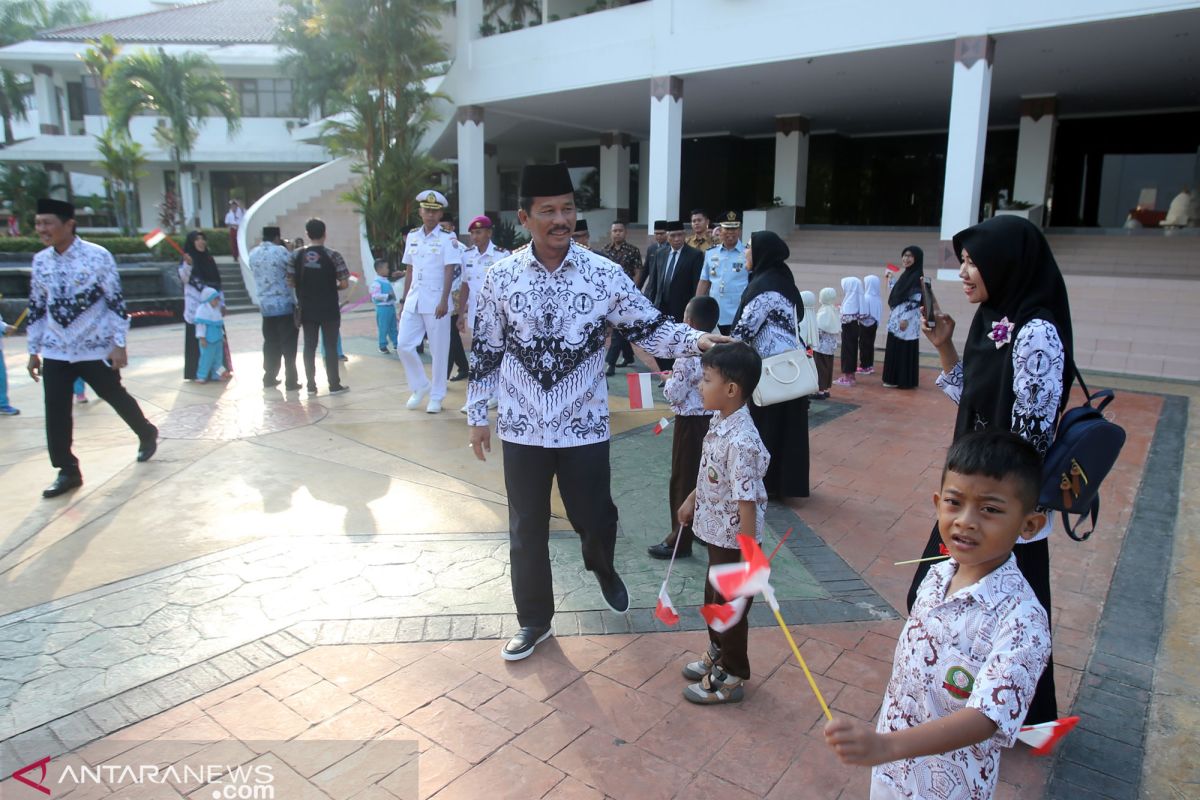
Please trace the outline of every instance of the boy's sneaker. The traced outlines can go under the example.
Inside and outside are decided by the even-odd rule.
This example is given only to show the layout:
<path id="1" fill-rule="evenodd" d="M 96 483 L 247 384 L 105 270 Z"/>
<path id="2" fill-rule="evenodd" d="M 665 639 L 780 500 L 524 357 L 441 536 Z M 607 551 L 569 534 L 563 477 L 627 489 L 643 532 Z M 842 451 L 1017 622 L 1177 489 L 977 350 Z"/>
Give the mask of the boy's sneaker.
<path id="1" fill-rule="evenodd" d="M 714 666 L 711 672 L 703 677 L 700 682 L 690 685 L 683 690 L 683 697 L 690 702 L 697 704 L 719 704 L 740 702 L 744 696 L 744 681 L 739 677 L 728 674 L 718 666 Z"/>
<path id="2" fill-rule="evenodd" d="M 0 407 L 0 415 L 14 416 L 20 414 L 20 410 L 10 405 L 4 405 Z"/>
<path id="3" fill-rule="evenodd" d="M 89 400 L 85 393 L 81 393 L 74 396 L 74 402 L 77 404 L 85 404 L 89 402 Z"/>
<path id="4" fill-rule="evenodd" d="M 842 376 L 832 382 L 836 385 L 846 387 L 852 387 L 856 385 L 855 380 L 846 376 Z"/>
<path id="5" fill-rule="evenodd" d="M 330 388 L 329 393 L 332 394 L 344 393 L 350 390 L 349 386 L 343 384 Z"/>
<path id="6" fill-rule="evenodd" d="M 708 649 L 702 659 L 688 663 L 683 669 L 682 673 L 685 678 L 692 681 L 698 681 L 711 672 L 715 664 L 720 655 L 720 650 L 716 645 L 710 642 Z"/>
<path id="7" fill-rule="evenodd" d="M 384 353 L 382 354 L 387 354 L 390 352 L 388 347 L 384 346 L 380 347 L 379 348 L 379 352 Z"/>

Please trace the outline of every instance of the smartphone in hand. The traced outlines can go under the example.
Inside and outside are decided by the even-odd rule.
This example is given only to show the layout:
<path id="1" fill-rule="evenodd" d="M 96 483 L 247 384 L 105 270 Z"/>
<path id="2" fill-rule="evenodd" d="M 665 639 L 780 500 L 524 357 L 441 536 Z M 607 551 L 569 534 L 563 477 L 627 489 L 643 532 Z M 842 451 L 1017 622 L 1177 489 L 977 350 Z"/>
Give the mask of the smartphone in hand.
<path id="1" fill-rule="evenodd" d="M 935 304 L 931 281 L 930 277 L 924 277 L 922 284 L 922 301 L 923 313 L 925 320 L 925 328 L 932 329 L 936 326 L 935 317 Z"/>

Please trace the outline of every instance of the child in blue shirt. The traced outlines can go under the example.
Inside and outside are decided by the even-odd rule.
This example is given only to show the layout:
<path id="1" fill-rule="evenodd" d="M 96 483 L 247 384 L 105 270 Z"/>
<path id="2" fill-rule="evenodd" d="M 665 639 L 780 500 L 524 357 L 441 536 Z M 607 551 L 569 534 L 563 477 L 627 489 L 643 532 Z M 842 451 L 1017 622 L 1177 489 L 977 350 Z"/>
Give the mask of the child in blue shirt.
<path id="1" fill-rule="evenodd" d="M 369 292 L 375 306 L 379 352 L 388 353 L 388 340 L 394 349 L 397 345 L 398 325 L 396 314 L 396 295 L 389 277 L 390 271 L 387 259 L 377 259 L 374 265 L 377 276 L 370 285 Z"/>

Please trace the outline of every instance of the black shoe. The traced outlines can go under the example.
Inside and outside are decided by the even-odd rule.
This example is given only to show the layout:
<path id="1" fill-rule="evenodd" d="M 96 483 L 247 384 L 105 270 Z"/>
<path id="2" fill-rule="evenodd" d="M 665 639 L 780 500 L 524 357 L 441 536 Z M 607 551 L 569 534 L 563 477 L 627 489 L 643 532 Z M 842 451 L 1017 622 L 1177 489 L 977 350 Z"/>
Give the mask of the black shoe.
<path id="1" fill-rule="evenodd" d="M 653 545 L 647 548 L 649 555 L 655 559 L 668 560 L 672 557 L 673 550 L 673 546 L 664 542 Z M 686 548 L 681 548 L 676 555 L 679 558 L 687 558 L 692 556 L 691 547 Z"/>
<path id="2" fill-rule="evenodd" d="M 329 394 L 334 394 L 346 392 L 350 390 L 350 387 L 346 385 L 338 385 L 329 389 Z"/>
<path id="3" fill-rule="evenodd" d="M 279 385 L 281 381 L 276 379 L 272 380 L 264 380 L 263 385 L 264 388 L 267 389 L 273 388 Z"/>
<path id="4" fill-rule="evenodd" d="M 524 659 L 531 655 L 537 645 L 552 635 L 551 627 L 530 627 L 522 627 L 517 634 L 511 638 L 501 650 L 502 658 L 508 661 L 515 661 Z"/>
<path id="5" fill-rule="evenodd" d="M 466 380 L 468 376 L 467 372 L 459 371 L 454 376 L 449 378 L 449 381 L 454 382 Z"/>
<path id="6" fill-rule="evenodd" d="M 614 376 L 616 373 L 616 366 L 612 364 L 609 364 L 606 370 L 606 376 Z"/>
<path id="7" fill-rule="evenodd" d="M 608 577 L 596 576 L 606 604 L 614 613 L 623 614 L 628 612 L 630 604 L 627 587 L 614 569 Z"/>
<path id="8" fill-rule="evenodd" d="M 56 479 L 50 486 L 43 490 L 42 494 L 43 498 L 52 498 L 73 490 L 82 486 L 82 477 L 79 475 L 71 475 L 60 472 L 59 476 Z"/>
<path id="9" fill-rule="evenodd" d="M 379 348 L 379 352 L 386 354 L 390 352 L 388 348 L 389 347 L 384 346 Z"/>
<path id="10" fill-rule="evenodd" d="M 139 449 L 137 455 L 137 462 L 145 462 L 151 459 L 157 449 L 158 428 L 154 428 L 152 433 L 140 440 Z"/>
<path id="11" fill-rule="evenodd" d="M 311 384 L 306 387 L 306 391 L 308 395 L 315 395 L 318 393 L 318 389 L 315 384 Z"/>
<path id="12" fill-rule="evenodd" d="M 301 384 L 297 383 L 289 383 L 285 385 L 286 391 L 298 391 L 303 388 Z"/>

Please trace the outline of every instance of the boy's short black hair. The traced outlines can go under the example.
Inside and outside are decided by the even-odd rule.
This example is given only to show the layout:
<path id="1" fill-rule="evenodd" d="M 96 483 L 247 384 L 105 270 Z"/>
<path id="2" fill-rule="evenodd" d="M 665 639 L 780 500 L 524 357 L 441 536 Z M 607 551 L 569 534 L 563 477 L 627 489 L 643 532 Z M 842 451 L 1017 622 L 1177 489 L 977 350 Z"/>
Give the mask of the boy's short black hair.
<path id="1" fill-rule="evenodd" d="M 374 260 L 374 268 L 377 272 L 381 265 L 382 266 L 390 270 L 390 265 L 389 260 L 385 258 L 379 257 Z"/>
<path id="2" fill-rule="evenodd" d="M 756 351 L 746 343 L 736 341 L 729 343 L 716 345 L 704 353 L 701 358 L 702 366 L 714 369 L 726 380 L 738 384 L 744 400 L 749 400 L 760 379 L 763 361 Z"/>
<path id="3" fill-rule="evenodd" d="M 1018 486 L 1019 498 L 1026 512 L 1033 511 L 1037 505 L 1042 475 L 1042 458 L 1033 446 L 1016 434 L 1005 431 L 979 431 L 960 437 L 949 449 L 942 475 L 943 485 L 948 471 L 963 475 L 983 475 L 998 480 L 1013 478 Z"/>
<path id="4" fill-rule="evenodd" d="M 305 224 L 305 229 L 307 236 L 311 239 L 323 239 L 326 234 L 326 226 L 323 220 L 316 218 L 311 218 Z"/>
<path id="5" fill-rule="evenodd" d="M 692 297 L 685 309 L 685 316 L 690 316 L 695 328 L 708 332 L 713 330 L 718 322 L 720 314 L 720 307 L 716 299 L 708 295 Z"/>

